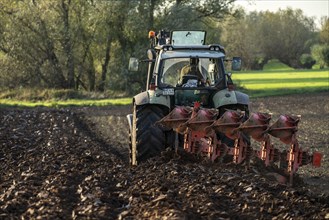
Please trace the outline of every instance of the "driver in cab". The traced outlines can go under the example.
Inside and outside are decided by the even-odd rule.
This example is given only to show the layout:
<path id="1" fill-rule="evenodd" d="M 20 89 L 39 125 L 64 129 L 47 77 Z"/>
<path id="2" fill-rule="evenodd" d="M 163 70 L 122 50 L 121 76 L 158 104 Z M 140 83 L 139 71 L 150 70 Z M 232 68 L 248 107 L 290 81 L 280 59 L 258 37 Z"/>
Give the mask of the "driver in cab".
<path id="1" fill-rule="evenodd" d="M 180 85 L 181 83 L 183 87 L 196 87 L 200 85 L 203 86 L 206 84 L 206 81 L 203 76 L 198 67 L 199 59 L 197 58 L 190 58 L 190 64 L 185 66 L 181 69 L 180 78 Z"/>

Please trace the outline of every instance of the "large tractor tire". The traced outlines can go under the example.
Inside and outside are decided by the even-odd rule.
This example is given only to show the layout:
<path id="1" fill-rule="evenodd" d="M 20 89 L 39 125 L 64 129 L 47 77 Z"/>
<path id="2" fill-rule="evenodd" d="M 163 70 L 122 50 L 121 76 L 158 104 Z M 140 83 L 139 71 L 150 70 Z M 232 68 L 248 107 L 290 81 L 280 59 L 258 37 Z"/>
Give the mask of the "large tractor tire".
<path id="1" fill-rule="evenodd" d="M 136 164 L 142 162 L 152 157 L 158 155 L 166 148 L 166 131 L 160 126 L 155 123 L 165 116 L 167 112 L 162 107 L 155 105 L 144 105 L 138 106 L 134 105 L 132 124 L 131 136 L 130 157 L 130 161 L 132 165 L 138 165 Z"/>

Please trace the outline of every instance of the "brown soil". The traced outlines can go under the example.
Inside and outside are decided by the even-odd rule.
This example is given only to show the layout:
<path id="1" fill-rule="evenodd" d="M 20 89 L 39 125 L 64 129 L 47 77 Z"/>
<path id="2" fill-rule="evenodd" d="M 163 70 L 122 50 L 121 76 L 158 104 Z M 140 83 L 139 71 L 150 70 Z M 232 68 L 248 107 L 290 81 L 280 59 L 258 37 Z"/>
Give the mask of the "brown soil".
<path id="1" fill-rule="evenodd" d="M 274 179 L 275 174 L 271 173 L 254 160 L 249 170 L 237 165 L 213 163 L 181 152 L 177 155 L 171 149 L 133 169 L 128 164 L 128 130 L 125 115 L 131 112 L 131 106 L 72 108 L 57 110 L 43 108 L 29 109 L 0 109 L 0 219 L 77 219 L 86 218 L 109 219 L 139 219 L 143 218 L 162 219 L 313 219 L 329 218 L 329 155 L 329 92 L 309 95 L 296 95 L 280 97 L 261 98 L 252 100 L 252 111 L 272 111 L 274 120 L 279 114 L 290 113 L 303 115 L 299 128 L 298 136 L 301 147 L 310 148 L 311 152 L 317 150 L 323 153 L 322 167 L 315 169 L 310 166 L 302 167 L 298 172 L 295 186 L 280 185 Z"/>

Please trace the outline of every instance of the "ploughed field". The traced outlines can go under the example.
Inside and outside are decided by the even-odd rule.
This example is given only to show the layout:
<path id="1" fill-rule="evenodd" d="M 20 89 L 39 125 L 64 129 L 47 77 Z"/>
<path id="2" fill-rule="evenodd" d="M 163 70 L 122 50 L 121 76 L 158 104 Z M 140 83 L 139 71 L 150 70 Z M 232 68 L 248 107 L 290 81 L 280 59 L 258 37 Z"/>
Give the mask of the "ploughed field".
<path id="1" fill-rule="evenodd" d="M 295 187 L 277 184 L 275 169 L 265 169 L 258 160 L 253 159 L 249 170 L 239 165 L 214 163 L 181 152 L 177 155 L 173 151 L 168 150 L 133 169 L 128 164 L 128 130 L 125 115 L 130 113 L 131 106 L 120 106 L 53 109 L 42 108 L 24 109 L 0 109 L 0 219 L 16 218 L 65 219 L 98 218 L 117 219 L 139 219 L 143 218 L 166 219 L 238 219 L 242 218 L 255 219 L 318 219 L 329 218 L 329 98 L 329 92 L 309 95 L 294 95 L 278 97 L 252 99 L 252 111 L 272 112 L 275 120 L 280 114 L 291 113 L 302 115 L 298 134 L 299 142 L 302 147 L 320 151 L 324 154 L 321 168 L 314 169 L 310 166 L 302 167 L 298 172 L 299 176 L 295 178 Z"/>

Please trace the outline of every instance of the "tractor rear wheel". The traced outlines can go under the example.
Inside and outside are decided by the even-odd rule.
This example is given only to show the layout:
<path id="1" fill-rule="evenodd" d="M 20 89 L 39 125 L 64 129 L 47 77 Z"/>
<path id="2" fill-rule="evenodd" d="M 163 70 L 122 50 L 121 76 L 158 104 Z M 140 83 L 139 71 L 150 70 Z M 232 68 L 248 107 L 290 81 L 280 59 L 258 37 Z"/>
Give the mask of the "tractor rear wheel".
<path id="1" fill-rule="evenodd" d="M 136 165 L 141 162 L 146 160 L 153 156 L 159 155 L 159 153 L 165 149 L 166 145 L 166 137 L 164 128 L 155 124 L 166 115 L 164 110 L 160 106 L 154 105 L 144 105 L 138 106 L 134 104 L 133 117 L 131 136 L 130 157 L 130 161 L 132 165 Z"/>

